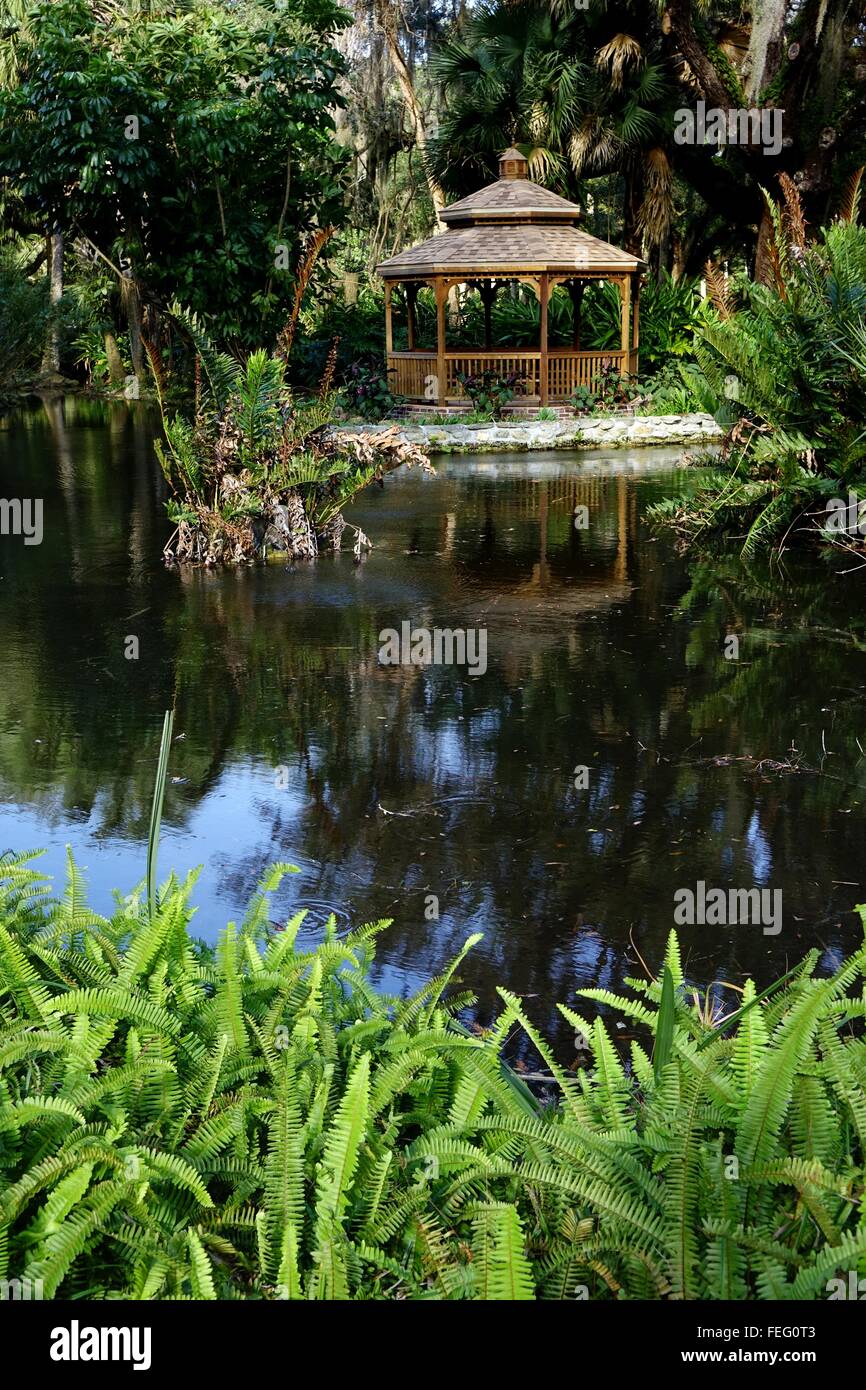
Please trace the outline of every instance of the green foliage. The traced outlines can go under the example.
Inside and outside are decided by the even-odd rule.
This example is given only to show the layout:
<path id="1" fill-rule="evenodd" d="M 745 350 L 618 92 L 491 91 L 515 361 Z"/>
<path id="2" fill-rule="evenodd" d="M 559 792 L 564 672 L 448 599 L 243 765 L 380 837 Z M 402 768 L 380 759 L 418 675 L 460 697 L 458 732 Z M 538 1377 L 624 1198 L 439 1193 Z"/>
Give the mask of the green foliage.
<path id="1" fill-rule="evenodd" d="M 0 364 L 0 384 L 11 385 L 19 378 L 38 373 L 44 344 L 48 313 L 47 280 L 32 282 L 26 278 L 22 268 L 23 257 L 9 248 L 3 248 L 0 252 Z"/>
<path id="2" fill-rule="evenodd" d="M 264 879 L 243 924 L 224 932 L 214 958 L 187 937 L 193 879 L 167 881 L 152 912 L 133 893 L 109 921 L 85 910 L 80 874 L 70 859 L 68 892 L 59 904 L 48 899 L 45 882 L 25 856 L 0 863 L 0 1167 L 3 1177 L 0 1211 L 9 1268 L 43 1281 L 45 1296 L 329 1298 L 379 1297 L 391 1286 L 406 1296 L 423 1296 L 435 1282 L 437 1264 L 457 1257 L 451 1234 L 439 1230 L 430 1197 L 436 1167 L 411 1147 L 425 1120 L 446 1124 L 450 1097 L 459 1091 L 461 1054 L 485 1054 L 485 1045 L 450 1027 L 448 1010 L 426 989 L 409 1008 L 374 992 L 367 977 L 380 922 L 338 937 L 332 919 L 319 946 L 299 947 L 302 913 L 277 932 L 269 926 L 270 898 L 291 866 L 277 864 Z M 468 1249 L 474 1219 L 488 1223 L 490 1297 L 529 1287 L 520 1221 L 507 1203 L 502 1211 L 462 1217 Z"/>
<path id="3" fill-rule="evenodd" d="M 778 985 L 760 995 L 747 982 L 740 1009 L 715 1023 L 690 1001 L 676 937 L 670 939 L 661 981 L 628 981 L 631 997 L 591 988 L 577 993 L 599 1013 L 594 1021 L 562 1005 L 563 1016 L 586 1041 L 592 1065 L 576 1074 L 560 1065 L 514 995 L 502 989 L 503 1010 L 488 1033 L 469 1035 L 443 995 L 473 939 L 444 973 L 404 1002 L 375 990 L 369 974 L 381 921 L 338 936 L 332 918 L 317 945 L 304 935 L 303 912 L 275 930 L 270 899 L 291 866 L 278 864 L 264 877 L 242 924 L 225 928 L 214 953 L 188 936 L 194 878 L 168 879 L 149 911 L 140 889 L 119 903 L 110 920 L 88 910 L 80 873 L 70 858 L 66 893 L 57 902 L 29 855 L 0 859 L 0 1244 L 3 1276 L 41 1279 L 47 1297 L 330 1299 L 359 1298 L 815 1298 L 866 1256 L 860 1209 L 864 1174 L 866 1047 L 861 1030 L 866 952 L 861 948 L 829 978 L 817 975 L 814 951 Z M 542 1106 L 503 1061 L 505 1041 L 520 1028 L 546 1068 L 558 1099 Z M 623 1056 L 600 1013 L 623 1012 L 645 1036 Z"/>
<path id="4" fill-rule="evenodd" d="M 402 398 L 393 393 L 386 373 L 381 366 L 362 361 L 355 361 L 348 367 L 339 395 L 340 402 L 350 415 L 359 415 L 366 421 L 374 422 L 383 419 Z"/>
<path id="5" fill-rule="evenodd" d="M 499 419 L 504 407 L 510 403 L 518 393 L 524 389 L 522 376 L 516 372 L 501 374 L 491 369 L 469 374 L 457 371 L 457 378 L 464 394 L 472 403 L 477 418 Z"/>
<path id="6" fill-rule="evenodd" d="M 425 454 L 401 440 L 396 430 L 375 434 L 348 433 L 344 438 L 330 432 L 334 403 L 330 393 L 308 402 L 296 402 L 285 380 L 285 359 L 258 349 L 242 361 L 216 349 L 196 315 L 174 304 L 171 315 L 190 338 L 196 357 L 197 384 L 195 416 L 166 415 L 159 370 L 154 373 L 163 419 L 166 446 L 156 443 L 156 454 L 172 493 L 167 508 L 177 527 L 169 553 L 180 559 L 240 562 L 264 557 L 269 545 L 312 559 L 320 542 L 339 548 L 343 527 L 342 510 L 358 492 L 399 464 L 429 466 Z M 356 550 L 370 542 L 357 530 Z"/>
<path id="7" fill-rule="evenodd" d="M 607 412 L 627 406 L 641 397 L 642 391 L 638 381 L 617 373 L 612 359 L 603 359 L 599 372 L 593 380 L 592 385 L 579 385 L 572 391 L 571 400 L 576 415 Z"/>
<path id="8" fill-rule="evenodd" d="M 516 296 L 504 291 L 495 298 L 491 313 L 492 345 L 537 349 L 539 340 L 540 312 L 538 298 L 529 291 L 519 291 Z M 581 313 L 581 341 L 589 348 L 618 349 L 620 342 L 620 299 L 615 286 L 603 282 L 586 287 Z M 462 304 L 458 320 L 448 328 L 448 345 L 477 347 L 484 339 L 483 311 L 479 295 L 469 294 Z M 573 319 L 570 299 L 565 291 L 557 287 L 550 296 L 548 312 L 548 338 L 550 346 L 570 346 L 573 341 Z M 418 336 L 420 341 L 436 342 L 435 309 L 431 295 L 422 291 L 418 298 Z"/>
<path id="9" fill-rule="evenodd" d="M 237 448 L 238 461 L 241 467 L 255 470 L 261 466 L 262 459 L 275 451 L 282 432 L 281 427 L 283 423 L 282 408 L 285 402 L 284 363 L 280 358 L 270 357 L 262 348 L 250 354 L 238 375 L 227 409 L 238 437 Z"/>
<path id="10" fill-rule="evenodd" d="M 277 334 L 293 301 L 293 275 L 306 229 L 340 219 L 342 207 L 341 173 L 344 157 L 333 139 L 332 109 L 341 102 L 336 87 L 344 62 L 327 37 L 348 20 L 332 0 L 295 0 L 291 6 L 235 7 L 197 2 L 167 11 L 141 7 L 115 14 L 80 0 L 55 0 L 35 8 L 16 45 L 18 82 L 0 91 L 0 168 L 29 214 L 48 224 L 55 220 L 69 239 L 84 233 L 115 265 L 124 261 L 153 303 L 168 303 L 176 296 L 209 319 L 220 338 L 251 344 Z"/>
<path id="11" fill-rule="evenodd" d="M 568 197 L 577 192 L 576 176 L 624 168 L 661 139 L 671 117 L 673 89 L 657 56 L 645 13 L 631 15 L 628 32 L 641 60 L 636 61 L 633 53 L 616 66 L 615 81 L 604 61 L 596 61 L 596 54 L 620 33 L 619 20 L 600 5 L 580 12 L 524 0 L 517 4 L 494 3 L 480 8 L 434 59 L 433 68 L 447 95 L 447 103 L 432 150 L 434 168 L 447 190 L 465 194 L 491 176 L 503 147 L 532 135 L 533 174 Z"/>
<path id="12" fill-rule="evenodd" d="M 640 379 L 640 388 L 648 410 L 655 414 L 680 414 L 700 412 L 714 414 L 718 404 L 717 397 L 701 371 L 694 363 L 682 361 L 671 361 L 652 376 Z"/>
<path id="13" fill-rule="evenodd" d="M 651 277 L 642 292 L 640 312 L 641 362 L 646 372 L 654 374 L 665 367 L 693 357 L 695 334 L 710 312 L 707 303 L 699 298 L 699 282 L 688 278 L 675 281 L 665 272 L 660 282 Z M 580 344 L 587 350 L 620 350 L 621 308 L 618 287 L 608 282 L 588 285 L 583 297 L 580 318 Z M 491 318 L 491 343 L 496 347 L 538 348 L 540 330 L 539 305 L 536 296 L 529 292 L 513 295 L 503 291 L 493 303 Z M 479 296 L 469 293 L 462 304 L 459 319 L 448 327 L 448 345 L 477 347 L 484 339 L 483 313 Z M 574 334 L 573 313 L 570 297 L 560 286 L 550 296 L 548 315 L 548 339 L 550 346 L 572 346 Z M 435 313 L 431 295 L 422 292 L 418 298 L 419 341 L 436 341 Z M 380 305 L 378 312 L 382 319 L 384 312 Z"/>
<path id="14" fill-rule="evenodd" d="M 866 227 L 841 220 L 824 229 L 816 243 L 805 244 L 792 233 L 800 213 L 790 196 L 784 217 L 774 208 L 775 286 L 745 283 L 740 286 L 741 304 L 734 312 L 726 305 L 701 327 L 696 349 L 697 361 L 714 396 L 716 418 L 732 427 L 721 464 L 688 499 L 674 498 L 654 509 L 655 518 L 675 525 L 687 542 L 712 533 L 741 537 L 743 554 L 779 544 L 800 530 L 814 535 L 825 525 L 829 499 L 866 496 Z"/>
<path id="15" fill-rule="evenodd" d="M 495 174 L 497 155 L 516 142 L 530 159 L 531 177 L 584 204 L 587 230 L 606 239 L 647 250 L 654 267 L 669 260 L 674 227 L 678 259 L 693 273 L 708 260 L 752 260 L 762 209 L 759 180 L 767 175 L 770 153 L 748 144 L 679 144 L 677 116 L 702 96 L 710 107 L 719 104 L 718 82 L 729 94 L 720 105 L 748 109 L 740 62 L 724 40 L 724 25 L 734 18 L 732 9 L 701 4 L 671 11 L 664 5 L 553 4 L 532 0 L 493 0 L 469 10 L 434 58 L 433 67 L 443 89 L 443 112 L 430 152 L 434 169 L 447 192 L 465 195 Z M 838 35 L 815 23 L 801 5 L 774 7 L 782 43 L 777 60 L 766 59 L 774 41 L 752 7 L 742 12 L 751 31 L 752 58 L 774 76 L 759 98 L 759 106 L 785 108 L 785 150 L 777 164 L 792 170 L 821 169 L 807 181 L 810 219 L 825 215 L 828 193 L 862 163 L 864 99 L 859 73 L 861 8 L 845 4 Z M 832 160 L 826 157 L 827 129 L 836 131 Z"/>
<path id="16" fill-rule="evenodd" d="M 290 365 L 292 382 L 301 391 L 317 391 L 327 366 L 329 355 L 336 343 L 336 366 L 338 379 L 342 380 L 354 362 L 382 362 L 385 351 L 385 327 L 384 292 L 381 280 L 370 274 L 360 274 L 357 302 L 345 304 L 342 280 L 335 270 L 334 260 L 339 260 L 341 247 L 348 239 L 354 243 L 353 229 L 343 229 L 328 247 L 334 249 L 334 256 L 323 269 L 332 272 L 329 278 L 322 277 L 324 284 L 317 286 L 319 292 L 305 299 L 300 318 L 300 328 L 293 345 Z M 406 335 L 398 326 L 396 337 L 400 342 Z"/>
<path id="17" fill-rule="evenodd" d="M 666 270 L 660 278 L 650 277 L 641 295 L 640 314 L 640 361 L 645 370 L 652 371 L 683 358 L 694 357 L 696 336 L 711 314 L 711 305 L 700 297 L 700 283 L 696 278 L 686 277 L 676 280 Z"/>
<path id="18" fill-rule="evenodd" d="M 173 711 L 169 710 L 165 713 L 158 760 L 147 845 L 147 894 L 149 911 L 153 913 L 157 906 L 157 855 L 168 768 L 174 717 Z"/>

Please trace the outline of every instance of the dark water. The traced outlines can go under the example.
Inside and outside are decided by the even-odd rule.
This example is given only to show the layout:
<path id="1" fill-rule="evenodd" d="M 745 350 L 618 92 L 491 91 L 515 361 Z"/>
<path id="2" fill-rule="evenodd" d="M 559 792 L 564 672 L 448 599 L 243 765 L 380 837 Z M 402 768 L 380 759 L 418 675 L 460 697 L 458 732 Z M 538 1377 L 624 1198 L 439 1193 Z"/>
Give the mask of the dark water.
<path id="1" fill-rule="evenodd" d="M 159 556 L 168 532 L 147 417 L 72 401 L 7 419 L 0 433 L 0 495 L 44 498 L 44 543 L 0 537 L 0 848 L 46 847 L 45 866 L 61 874 L 67 843 L 86 870 L 98 910 L 142 878 L 149 803 L 164 708 L 174 705 L 176 732 L 159 868 L 202 866 L 194 930 L 206 937 L 241 910 L 264 868 L 278 857 L 301 867 L 276 901 L 275 919 L 306 905 L 311 936 L 332 910 L 341 922 L 394 917 L 380 948 L 383 982 L 402 991 L 439 968 L 473 930 L 485 935 L 463 972 L 488 1016 L 497 982 L 529 997 L 534 1016 L 554 1028 L 553 1004 L 586 982 L 618 987 L 624 973 L 641 974 L 634 946 L 655 967 L 673 920 L 673 890 L 695 884 L 782 889 L 784 926 L 776 937 L 751 926 L 682 928 L 690 975 L 697 981 L 773 978 L 812 944 L 833 961 L 860 937 L 852 906 L 866 896 L 864 862 L 866 573 L 820 562 L 749 571 L 737 561 L 689 568 L 644 522 L 644 509 L 681 479 L 676 451 L 441 461 L 435 477 L 393 475 L 349 513 L 376 543 L 361 566 L 347 553 L 292 572 L 281 564 L 234 574 L 166 571 Z M 473 678 L 463 668 L 387 668 L 377 662 L 380 629 L 419 626 L 487 628 L 488 672 Z M 740 636 L 740 660 L 724 659 L 727 633 Z M 575 505 L 589 507 L 589 530 L 574 529 Z M 139 638 L 139 660 L 124 659 L 128 636 Z M 574 786 L 577 766 L 588 767 L 587 789 Z"/>

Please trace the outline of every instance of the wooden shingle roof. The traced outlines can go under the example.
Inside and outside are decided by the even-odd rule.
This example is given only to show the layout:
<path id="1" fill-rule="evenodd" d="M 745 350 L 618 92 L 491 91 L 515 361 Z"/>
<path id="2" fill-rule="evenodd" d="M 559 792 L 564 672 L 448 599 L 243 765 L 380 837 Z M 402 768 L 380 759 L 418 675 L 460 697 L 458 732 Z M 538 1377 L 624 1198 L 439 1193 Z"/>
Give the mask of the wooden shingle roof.
<path id="1" fill-rule="evenodd" d="M 438 274 L 474 276 L 543 272 L 583 275 L 627 274 L 643 268 L 641 259 L 578 229 L 579 206 L 525 177 L 526 159 L 516 150 L 507 150 L 499 160 L 503 177 L 451 205 L 440 214 L 447 230 L 377 265 L 377 273 L 386 280 L 422 278 Z"/>
<path id="2" fill-rule="evenodd" d="M 642 267 L 640 259 L 579 230 L 575 225 L 516 222 L 453 227 L 381 263 L 376 270 L 384 279 L 418 278 L 438 274 L 495 275 L 546 271 L 562 274 L 570 270 L 580 275 L 628 274 Z"/>
<path id="3" fill-rule="evenodd" d="M 495 182 L 452 204 L 441 213 L 441 220 L 449 225 L 462 222 L 495 219 L 504 215 L 510 218 L 528 216 L 575 223 L 580 215 L 580 207 L 546 188 L 524 178 L 501 178 Z"/>

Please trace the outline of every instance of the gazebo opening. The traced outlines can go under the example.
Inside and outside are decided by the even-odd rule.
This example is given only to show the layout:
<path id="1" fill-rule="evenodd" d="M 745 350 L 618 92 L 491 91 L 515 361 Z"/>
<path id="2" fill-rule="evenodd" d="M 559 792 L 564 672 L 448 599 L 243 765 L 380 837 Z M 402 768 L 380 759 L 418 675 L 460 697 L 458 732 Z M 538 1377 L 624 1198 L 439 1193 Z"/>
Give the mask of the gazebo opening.
<path id="1" fill-rule="evenodd" d="M 499 159 L 500 179 L 449 206 L 441 215 L 446 231 L 380 264 L 376 269 L 385 282 L 386 344 L 387 365 L 394 390 L 411 402 L 449 406 L 466 402 L 460 378 L 490 371 L 503 376 L 514 373 L 520 380 L 522 402 L 537 406 L 567 403 L 578 386 L 593 387 L 606 368 L 628 377 L 638 373 L 640 279 L 645 266 L 639 258 L 579 230 L 580 207 L 528 179 L 528 161 L 520 151 L 511 147 Z M 492 315 L 497 295 L 516 282 L 529 287 L 539 304 L 538 343 L 530 347 L 492 346 Z M 581 307 L 586 286 L 605 281 L 615 284 L 619 294 L 620 338 L 618 348 L 581 347 Z M 482 343 L 473 347 L 449 345 L 447 303 L 450 290 L 463 286 L 478 294 L 482 307 Z M 550 346 L 550 298 L 558 286 L 564 287 L 571 301 L 571 344 Z M 432 291 L 435 308 L 435 338 L 426 345 L 419 343 L 418 297 L 426 286 Z M 394 350 L 394 312 L 398 286 L 405 314 L 406 349 Z"/>

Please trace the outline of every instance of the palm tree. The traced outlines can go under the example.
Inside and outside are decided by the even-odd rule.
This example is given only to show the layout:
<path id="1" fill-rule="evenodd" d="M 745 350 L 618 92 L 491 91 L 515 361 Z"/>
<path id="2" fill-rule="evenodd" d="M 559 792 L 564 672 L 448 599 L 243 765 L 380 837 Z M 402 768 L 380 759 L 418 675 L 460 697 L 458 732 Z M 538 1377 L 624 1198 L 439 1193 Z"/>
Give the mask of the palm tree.
<path id="1" fill-rule="evenodd" d="M 695 272 L 709 254 L 716 261 L 735 255 L 767 281 L 771 221 L 761 191 L 785 172 L 801 189 L 807 216 L 815 228 L 827 219 L 846 177 L 861 163 L 866 121 L 866 86 L 859 79 L 866 33 L 862 0 L 748 0 L 733 16 L 727 0 L 669 0 L 663 14 L 646 0 L 576 0 L 515 0 L 486 0 L 434 60 L 446 105 L 437 146 L 431 153 L 436 173 L 448 191 L 464 193 L 492 174 L 494 155 L 506 144 L 519 144 L 530 157 L 534 176 L 574 198 L 579 179 L 614 176 L 621 187 L 623 241 L 631 250 L 643 249 L 654 264 Z M 758 140 L 722 146 L 674 142 L 674 113 L 700 100 L 710 108 L 782 110 L 784 139 L 776 150 Z"/>
<path id="2" fill-rule="evenodd" d="M 504 144 L 517 143 L 526 151 L 534 177 L 571 197 L 577 195 L 581 179 L 615 174 L 623 179 L 623 241 L 629 249 L 658 246 L 668 233 L 673 211 L 672 173 L 665 146 L 673 121 L 675 86 L 666 73 L 649 9 L 639 5 L 625 17 L 600 9 L 580 10 L 534 0 L 493 0 L 434 58 L 433 67 L 442 86 L 446 108 L 431 156 L 437 176 L 449 191 L 463 193 L 489 175 Z"/>

